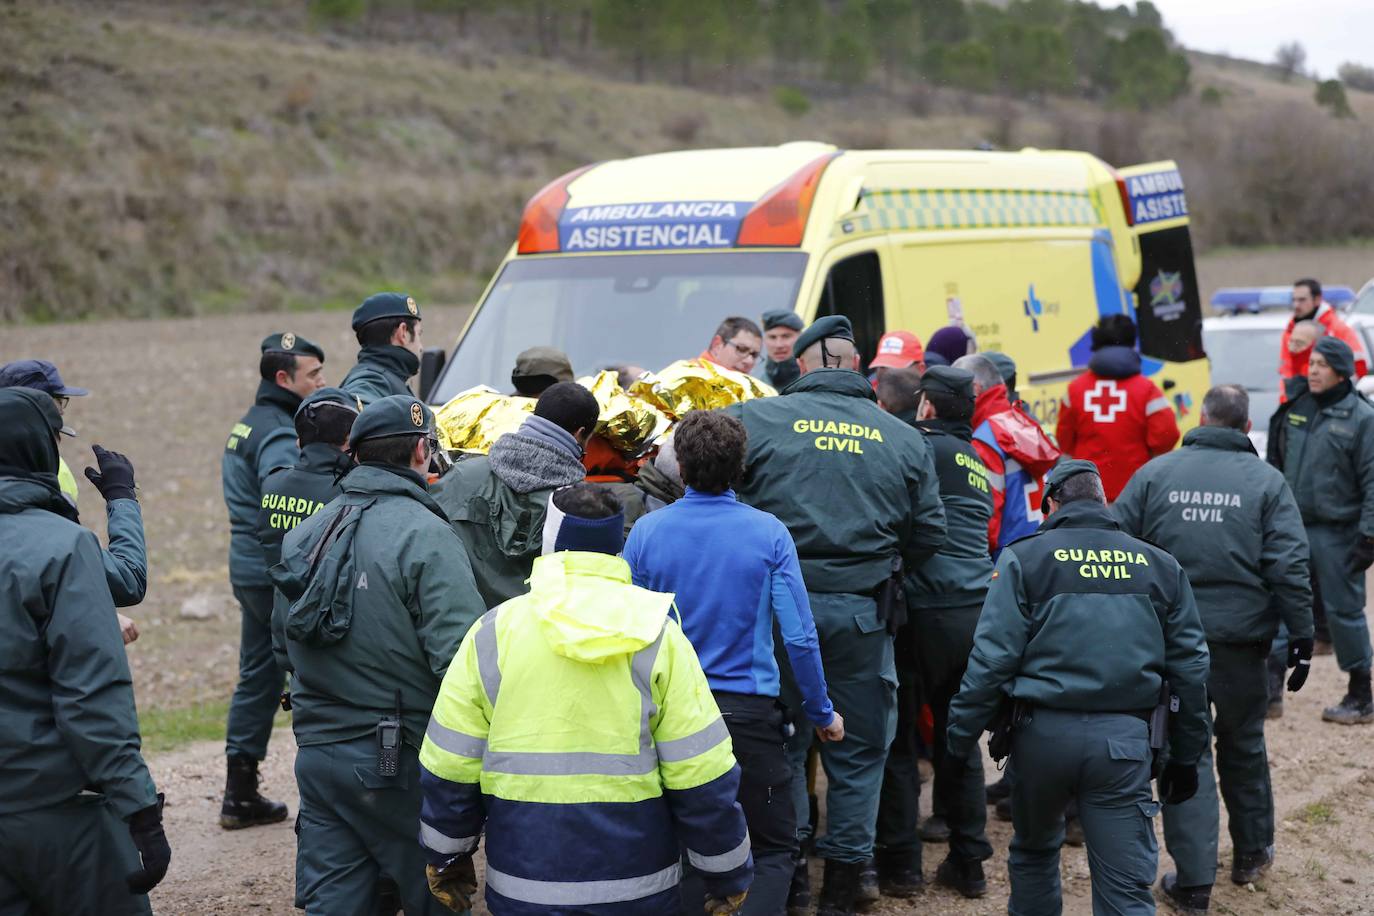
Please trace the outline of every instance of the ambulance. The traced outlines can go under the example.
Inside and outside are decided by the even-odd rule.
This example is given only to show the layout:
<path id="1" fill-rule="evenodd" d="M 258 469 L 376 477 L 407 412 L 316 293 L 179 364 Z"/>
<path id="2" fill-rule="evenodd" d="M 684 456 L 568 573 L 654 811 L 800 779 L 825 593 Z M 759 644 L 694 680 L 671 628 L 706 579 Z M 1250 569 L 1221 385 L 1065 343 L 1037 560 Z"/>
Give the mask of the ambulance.
<path id="1" fill-rule="evenodd" d="M 429 360 L 423 390 L 437 404 L 479 383 L 505 390 L 518 352 L 532 345 L 550 345 L 566 351 L 579 375 L 622 363 L 653 370 L 703 351 L 721 319 L 738 314 L 755 320 L 769 309 L 790 308 L 807 321 L 835 313 L 850 317 L 862 357 L 870 360 L 884 331 L 906 328 L 924 340 L 945 324 L 960 323 L 975 335 L 980 350 L 1006 351 L 1018 364 L 1020 392 L 1038 418 L 1052 431 L 1066 384 L 1088 364 L 1090 329 L 1100 316 L 1126 313 L 1138 322 L 1143 369 L 1169 397 L 1183 427 L 1192 426 L 1209 378 L 1184 184 L 1171 160 L 1117 170 L 1086 152 L 1027 149 L 1017 152 L 914 150 L 852 151 L 810 141 L 772 147 L 671 152 L 588 165 L 562 176 L 538 192 L 525 207 L 517 238 L 470 317 L 445 367 Z"/>

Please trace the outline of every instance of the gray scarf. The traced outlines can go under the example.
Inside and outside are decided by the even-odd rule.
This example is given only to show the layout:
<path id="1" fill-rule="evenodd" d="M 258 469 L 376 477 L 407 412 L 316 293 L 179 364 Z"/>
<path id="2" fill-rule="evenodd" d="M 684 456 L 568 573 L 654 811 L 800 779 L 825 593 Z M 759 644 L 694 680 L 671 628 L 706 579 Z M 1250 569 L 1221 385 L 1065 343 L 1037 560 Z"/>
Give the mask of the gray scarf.
<path id="1" fill-rule="evenodd" d="M 572 435 L 544 418 L 533 416 L 526 419 L 518 431 L 501 436 L 493 445 L 489 454 L 490 467 L 495 476 L 517 493 L 526 493 L 569 485 L 584 480 L 586 472 L 581 462 L 581 449 Z"/>

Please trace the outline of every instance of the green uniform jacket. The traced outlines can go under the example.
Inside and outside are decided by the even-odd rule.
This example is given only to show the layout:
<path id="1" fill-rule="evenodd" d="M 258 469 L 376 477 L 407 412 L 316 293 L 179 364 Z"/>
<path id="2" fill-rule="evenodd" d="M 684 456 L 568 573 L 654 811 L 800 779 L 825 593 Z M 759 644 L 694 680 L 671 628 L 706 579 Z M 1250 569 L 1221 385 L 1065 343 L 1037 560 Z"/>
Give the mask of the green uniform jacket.
<path id="1" fill-rule="evenodd" d="M 1004 694 L 1048 708 L 1097 712 L 1147 712 L 1157 705 L 1165 678 L 1180 704 L 1170 723 L 1170 759 L 1187 765 L 1198 761 L 1209 736 L 1206 690 L 1209 656 L 1198 611 L 1187 577 L 1172 555 L 1122 532 L 1107 506 L 1082 501 L 1064 507 L 1048 518 L 1037 533 L 1012 543 L 1000 555 L 978 625 L 966 672 L 949 709 L 948 746 L 953 755 L 965 756 L 993 716 Z"/>
<path id="2" fill-rule="evenodd" d="M 116 607 L 127 607 L 139 604 L 146 595 L 147 575 L 147 556 L 145 536 L 140 506 L 136 499 L 123 498 L 107 501 L 107 522 L 108 550 L 102 550 L 101 557 L 108 584 Z"/>
<path id="3" fill-rule="evenodd" d="M 1279 466 L 1292 489 L 1304 523 L 1356 526 L 1363 537 L 1374 537 L 1374 407 L 1346 383 L 1320 396 L 1305 392 L 1278 410 L 1270 430 L 1270 459 Z"/>
<path id="4" fill-rule="evenodd" d="M 1209 642 L 1252 642 L 1272 640 L 1281 617 L 1294 637 L 1311 637 L 1313 630 L 1308 541 L 1296 503 L 1282 474 L 1258 457 L 1245 432 L 1221 427 L 1199 427 L 1185 434 L 1182 448 L 1151 460 L 1135 473 L 1112 507 L 1124 531 L 1169 550 L 1183 566 L 1195 594 Z"/>
<path id="5" fill-rule="evenodd" d="M 5 582 L 5 613 L 0 616 L 0 815 L 47 807 L 70 800 L 88 786 L 104 794 L 120 818 L 156 803 L 154 784 L 142 757 L 131 678 L 96 535 L 52 511 L 52 502 L 63 500 L 59 492 L 29 478 L 0 477 L 0 581 Z"/>
<path id="6" fill-rule="evenodd" d="M 273 383 L 264 381 L 260 383 L 254 405 L 232 430 L 227 440 L 221 466 L 223 495 L 228 511 L 231 529 L 229 571 L 231 584 L 246 587 L 269 587 L 271 582 L 267 574 L 268 565 L 257 537 L 257 521 L 261 500 L 262 484 L 273 470 L 292 467 L 299 458 L 293 416 L 301 400 L 295 394 Z"/>
<path id="7" fill-rule="evenodd" d="M 935 419 L 915 424 L 925 434 L 933 449 L 936 474 L 947 523 L 947 540 L 936 554 L 908 571 L 905 589 L 910 610 L 981 606 L 989 584 L 993 566 L 986 533 L 993 506 L 987 471 L 971 444 L 972 430 L 968 421 L 948 421 Z"/>
<path id="8" fill-rule="evenodd" d="M 416 474 L 374 465 L 361 465 L 342 480 L 343 495 L 289 532 L 283 542 L 281 562 L 273 569 L 274 581 L 293 602 L 288 613 L 287 633 L 298 615 L 322 610 L 302 607 L 301 595 L 311 584 L 315 550 L 345 508 L 353 507 L 356 517 L 347 563 L 337 567 L 319 562 L 319 568 L 342 573 L 332 607 L 323 613 L 350 612 L 342 637 L 333 642 L 287 638 L 287 650 L 295 677 L 292 688 L 293 728 L 300 746 L 346 741 L 373 734 L 379 718 L 393 713 L 400 690 L 406 743 L 419 749 L 442 678 L 469 626 L 487 610 L 475 586 L 465 550 Z"/>
<path id="9" fill-rule="evenodd" d="M 360 349 L 357 362 L 340 384 L 343 389 L 358 398 L 366 406 L 376 400 L 393 395 L 414 396 L 407 381 L 419 371 L 419 359 L 410 351 L 394 345 L 372 346 Z"/>
<path id="10" fill-rule="evenodd" d="M 946 541 L 946 522 L 930 445 L 918 431 L 878 408 L 872 387 L 857 371 L 825 368 L 804 374 L 778 397 L 754 400 L 724 408 L 725 413 L 743 420 L 749 434 L 745 476 L 737 491 L 742 501 L 775 515 L 787 526 L 796 543 L 807 590 L 822 593 L 869 594 L 891 574 L 891 560 L 899 554 L 910 568 L 935 553 Z"/>

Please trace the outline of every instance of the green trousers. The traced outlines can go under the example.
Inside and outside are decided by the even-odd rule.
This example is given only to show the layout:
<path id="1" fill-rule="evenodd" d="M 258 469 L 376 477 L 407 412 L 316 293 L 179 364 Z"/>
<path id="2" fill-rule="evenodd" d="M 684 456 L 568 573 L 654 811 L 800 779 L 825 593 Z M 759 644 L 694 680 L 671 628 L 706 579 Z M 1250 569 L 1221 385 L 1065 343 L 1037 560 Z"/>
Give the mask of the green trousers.
<path id="1" fill-rule="evenodd" d="M 300 811 L 297 823 L 296 905 L 312 916 L 373 916 L 378 910 L 379 878 L 385 874 L 396 885 L 406 916 L 447 916 L 450 912 L 430 894 L 425 873 L 425 859 L 418 840 L 421 797 L 418 750 L 403 745 L 398 775 L 387 779 L 376 774 L 376 739 L 371 736 L 351 741 L 299 747 L 294 769 L 300 790 Z"/>
<path id="2" fill-rule="evenodd" d="M 63 804 L 0 817 L 0 916 L 30 916 L 34 914 L 61 914 L 65 916 L 141 916 L 152 913 L 147 896 L 129 894 L 124 877 L 138 869 L 141 863 L 125 822 L 114 813 L 103 796 L 82 794 Z"/>
<path id="3" fill-rule="evenodd" d="M 1216 780 L 1210 748 L 1198 763 L 1199 790 L 1193 798 L 1181 804 L 1163 806 L 1163 825 L 1166 848 L 1176 864 L 1179 884 L 1187 888 L 1214 884 L 1219 838 L 1218 778 L 1228 813 L 1230 834 L 1236 854 L 1261 851 L 1274 843 L 1274 809 L 1264 734 L 1267 699 L 1266 644 L 1208 644 L 1211 658 L 1208 685 L 1216 747 Z"/>
<path id="4" fill-rule="evenodd" d="M 1094 913 L 1118 916 L 1152 916 L 1156 911 L 1151 889 L 1157 869 L 1158 851 L 1152 821 L 1159 808 L 1151 793 L 1148 729 L 1145 720 L 1126 714 L 1077 712 L 1035 708 L 1012 738 L 1012 808 L 1014 833 L 1007 862 L 1011 886 L 1009 916 L 1055 916 L 1061 912 L 1060 850 L 1064 837 L 1064 807 L 1076 797 L 1087 848 Z"/>
<path id="5" fill-rule="evenodd" d="M 231 701 L 227 727 L 226 751 L 229 756 L 243 756 L 259 761 L 264 760 L 285 677 L 272 651 L 271 619 L 275 591 L 270 587 L 263 588 L 234 586 L 233 592 L 241 607 L 241 637 L 239 659 L 239 679 Z"/>
<path id="6" fill-rule="evenodd" d="M 815 842 L 815 855 L 845 863 L 860 863 L 873 855 L 877 814 L 885 761 L 896 730 L 896 698 L 897 684 L 892 641 L 877 617 L 875 601 L 869 596 L 809 592 L 809 599 L 819 638 L 829 694 L 837 711 L 845 718 L 845 740 L 820 744 L 821 761 L 827 776 L 826 833 Z M 809 838 L 806 757 L 814 737 L 814 730 L 801 718 L 794 738 L 788 742 L 788 757 L 793 769 L 792 791 L 801 841 Z M 782 698 L 792 710 L 801 710 L 801 699 L 789 667 L 783 660 Z"/>
<path id="7" fill-rule="evenodd" d="M 1365 572 L 1351 573 L 1348 566 L 1351 551 L 1360 538 L 1358 526 L 1314 525 L 1305 527 L 1311 548 L 1311 563 L 1325 610 L 1336 660 L 1342 671 L 1371 670 L 1371 641 L 1365 613 Z"/>

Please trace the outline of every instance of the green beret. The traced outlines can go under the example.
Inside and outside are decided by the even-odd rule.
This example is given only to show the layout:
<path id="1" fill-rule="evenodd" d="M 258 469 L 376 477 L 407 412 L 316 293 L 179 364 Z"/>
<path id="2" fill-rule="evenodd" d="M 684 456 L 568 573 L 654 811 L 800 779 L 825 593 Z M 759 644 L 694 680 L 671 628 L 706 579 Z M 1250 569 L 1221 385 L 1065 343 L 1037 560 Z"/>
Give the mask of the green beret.
<path id="1" fill-rule="evenodd" d="M 433 411 L 419 400 L 408 395 L 392 395 L 375 401 L 366 407 L 354 422 L 349 439 L 350 449 L 356 449 L 359 443 L 373 439 L 410 435 L 433 435 L 435 428 L 435 417 Z"/>
<path id="2" fill-rule="evenodd" d="M 773 310 L 763 313 L 762 318 L 764 332 L 779 327 L 785 327 L 800 332 L 804 326 L 802 319 L 795 312 L 785 309 Z"/>
<path id="3" fill-rule="evenodd" d="M 1333 336 L 1326 336 L 1319 340 L 1315 346 L 1316 352 L 1322 355 L 1329 366 L 1335 371 L 1337 375 L 1347 379 L 1353 376 L 1355 372 L 1355 358 L 1352 350 L 1347 343 Z"/>
<path id="4" fill-rule="evenodd" d="M 1083 473 L 1091 473 L 1100 477 L 1099 469 L 1093 461 L 1082 459 L 1070 459 L 1059 462 L 1051 469 L 1046 478 L 1044 492 L 1041 503 L 1042 512 L 1047 510 L 1049 498 L 1053 497 L 1057 499 L 1058 490 L 1068 479 Z"/>
<path id="5" fill-rule="evenodd" d="M 794 358 L 798 357 L 814 344 L 823 339 L 842 339 L 854 342 L 852 326 L 849 319 L 842 315 L 833 315 L 816 319 L 795 341 L 793 351 Z"/>
<path id="6" fill-rule="evenodd" d="M 985 351 L 980 354 L 992 362 L 1005 384 L 1010 386 L 1017 371 L 1016 363 L 1007 354 L 997 351 Z"/>
<path id="7" fill-rule="evenodd" d="M 576 379 L 569 359 L 565 353 L 553 347 L 538 346 L 529 348 L 518 354 L 512 375 L 512 379 L 542 376 L 552 377 L 559 382 L 571 382 Z"/>
<path id="8" fill-rule="evenodd" d="M 344 408 L 356 414 L 362 410 L 362 403 L 356 396 L 339 387 L 324 387 L 313 392 L 303 399 L 296 412 L 296 416 L 300 416 L 308 408 L 312 408 L 323 404 L 327 404 Z"/>
<path id="9" fill-rule="evenodd" d="M 325 360 L 325 355 L 323 349 L 307 339 L 290 331 L 270 335 L 261 342 L 260 348 L 262 353 L 276 352 L 312 356 L 318 359 L 322 364 Z"/>
<path id="10" fill-rule="evenodd" d="M 351 326 L 355 332 L 364 325 L 376 320 L 388 318 L 421 318 L 415 299 L 404 293 L 385 292 L 375 294 L 367 298 L 353 313 Z"/>
<path id="11" fill-rule="evenodd" d="M 974 401 L 973 385 L 974 379 L 973 373 L 967 370 L 948 366 L 939 365 L 929 367 L 921 377 L 917 390 L 923 392 L 941 392 Z"/>

